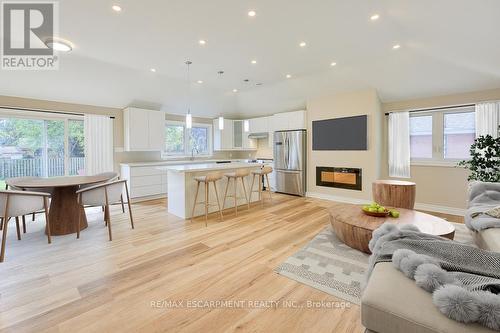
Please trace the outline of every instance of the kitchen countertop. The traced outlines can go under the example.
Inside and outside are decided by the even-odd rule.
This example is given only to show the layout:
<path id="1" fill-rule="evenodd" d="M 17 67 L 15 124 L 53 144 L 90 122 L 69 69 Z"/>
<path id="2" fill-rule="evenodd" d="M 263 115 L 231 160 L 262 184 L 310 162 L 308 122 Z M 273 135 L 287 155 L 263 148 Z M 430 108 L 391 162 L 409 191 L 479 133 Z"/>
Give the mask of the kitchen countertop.
<path id="1" fill-rule="evenodd" d="M 192 164 L 171 165 L 159 166 L 158 165 L 157 169 L 162 170 L 178 172 L 183 173 L 192 172 L 215 171 L 219 171 L 235 169 L 260 167 L 263 165 L 259 163 L 235 162 L 230 163 L 214 163 Z"/>
<path id="2" fill-rule="evenodd" d="M 162 161 L 142 162 L 128 162 L 120 163 L 120 165 L 125 166 L 133 167 L 148 166 L 165 166 L 174 165 L 197 164 L 201 164 L 214 163 L 218 161 L 231 161 L 232 163 L 244 161 L 244 159 L 209 159 L 205 160 L 166 160 Z"/>

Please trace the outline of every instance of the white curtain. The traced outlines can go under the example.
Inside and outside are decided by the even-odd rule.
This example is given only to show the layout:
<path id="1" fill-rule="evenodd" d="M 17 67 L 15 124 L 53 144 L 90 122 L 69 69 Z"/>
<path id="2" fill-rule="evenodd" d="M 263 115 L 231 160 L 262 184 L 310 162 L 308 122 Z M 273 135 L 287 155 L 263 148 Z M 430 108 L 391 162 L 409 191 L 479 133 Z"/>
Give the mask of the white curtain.
<path id="1" fill-rule="evenodd" d="M 500 102 L 487 102 L 476 104 L 475 110 L 476 132 L 476 137 L 483 135 L 491 135 L 495 138 L 499 136 L 500 116 Z"/>
<path id="2" fill-rule="evenodd" d="M 389 177 L 410 178 L 410 139 L 409 116 L 409 112 L 394 112 L 389 114 L 388 134 L 389 154 Z"/>
<path id="3" fill-rule="evenodd" d="M 85 165 L 86 175 L 94 175 L 99 173 L 113 171 L 114 167 L 113 154 L 113 120 L 108 116 L 85 114 L 84 119 L 85 157 Z"/>

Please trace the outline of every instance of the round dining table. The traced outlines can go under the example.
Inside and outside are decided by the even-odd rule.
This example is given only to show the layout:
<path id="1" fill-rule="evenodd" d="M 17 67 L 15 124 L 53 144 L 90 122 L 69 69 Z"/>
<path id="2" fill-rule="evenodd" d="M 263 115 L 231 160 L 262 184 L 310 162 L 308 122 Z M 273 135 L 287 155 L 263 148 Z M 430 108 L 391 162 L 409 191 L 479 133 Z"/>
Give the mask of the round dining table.
<path id="1" fill-rule="evenodd" d="M 109 176 L 101 175 L 93 176 L 72 176 L 43 178 L 35 177 L 23 177 L 6 179 L 6 185 L 29 190 L 51 193 L 51 199 L 49 213 L 49 221 L 52 235 L 65 235 L 77 232 L 79 215 L 81 214 L 81 230 L 85 229 L 88 225 L 85 213 L 78 204 L 76 191 L 83 185 L 89 185 L 104 182 L 109 180 Z"/>

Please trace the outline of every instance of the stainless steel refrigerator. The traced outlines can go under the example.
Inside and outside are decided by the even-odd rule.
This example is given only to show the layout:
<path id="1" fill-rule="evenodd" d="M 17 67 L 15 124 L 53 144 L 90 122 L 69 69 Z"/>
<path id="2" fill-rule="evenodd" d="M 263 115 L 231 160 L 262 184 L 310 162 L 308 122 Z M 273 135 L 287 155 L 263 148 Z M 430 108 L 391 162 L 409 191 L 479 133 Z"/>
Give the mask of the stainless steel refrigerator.
<path id="1" fill-rule="evenodd" d="M 274 150 L 273 148 L 276 183 L 276 191 L 278 192 L 302 196 L 305 196 L 306 188 L 306 130 L 293 130 L 291 131 L 278 131 L 274 133 Z"/>

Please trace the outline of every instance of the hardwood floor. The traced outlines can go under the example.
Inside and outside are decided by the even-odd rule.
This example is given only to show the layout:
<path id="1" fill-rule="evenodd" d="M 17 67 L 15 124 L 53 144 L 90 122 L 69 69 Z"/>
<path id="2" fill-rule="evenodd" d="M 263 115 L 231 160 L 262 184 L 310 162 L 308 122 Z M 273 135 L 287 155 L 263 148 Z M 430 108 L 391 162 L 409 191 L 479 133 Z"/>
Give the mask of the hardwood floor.
<path id="1" fill-rule="evenodd" d="M 167 214 L 165 200 L 158 200 L 133 204 L 135 230 L 131 230 L 127 215 L 122 213 L 119 205 L 112 208 L 113 241 L 109 243 L 100 208 L 94 210 L 88 215 L 89 227 L 83 231 L 79 240 L 73 235 L 53 237 L 52 245 L 47 244 L 40 221 L 28 223 L 28 231 L 20 242 L 15 239 L 15 228 L 10 227 L 5 262 L 0 265 L 0 332 L 211 332 L 364 332 L 359 315 L 359 307 L 355 305 L 343 308 L 297 308 L 308 301 L 345 302 L 334 297 L 274 273 L 274 268 L 310 240 L 329 223 L 326 208 L 333 204 L 327 201 L 274 194 L 273 203 L 267 201 L 264 207 L 254 203 L 249 212 L 242 206 L 236 218 L 231 210 L 225 211 L 224 222 L 219 221 L 217 214 L 212 214 L 206 229 L 203 217 L 191 222 Z M 262 301 L 280 302 L 278 307 L 270 306 Z M 233 304 L 219 304 L 215 302 L 232 299 Z M 214 303 L 208 307 L 194 301 Z"/>

